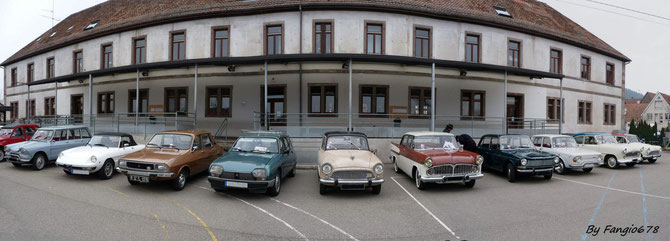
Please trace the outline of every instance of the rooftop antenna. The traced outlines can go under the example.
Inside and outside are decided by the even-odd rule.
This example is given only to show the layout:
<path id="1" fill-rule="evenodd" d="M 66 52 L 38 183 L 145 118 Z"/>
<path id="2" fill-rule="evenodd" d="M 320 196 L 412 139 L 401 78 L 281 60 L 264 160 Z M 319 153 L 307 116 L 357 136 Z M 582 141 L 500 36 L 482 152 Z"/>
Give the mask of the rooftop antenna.
<path id="1" fill-rule="evenodd" d="M 52 16 L 40 15 L 43 17 L 50 19 L 52 24 L 52 28 L 53 28 L 55 23 L 54 21 L 61 21 L 60 19 L 56 19 L 54 15 L 55 13 L 54 7 L 55 5 L 54 0 L 52 0 L 52 6 L 51 10 L 47 9 L 43 9 L 41 10 L 49 12 L 51 15 Z"/>

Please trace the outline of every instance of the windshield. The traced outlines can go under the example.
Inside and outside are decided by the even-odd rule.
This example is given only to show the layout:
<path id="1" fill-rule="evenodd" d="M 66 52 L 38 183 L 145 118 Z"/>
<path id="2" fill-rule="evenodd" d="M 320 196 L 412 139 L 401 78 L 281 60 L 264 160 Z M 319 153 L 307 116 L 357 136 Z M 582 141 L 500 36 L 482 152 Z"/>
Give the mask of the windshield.
<path id="1" fill-rule="evenodd" d="M 552 139 L 552 144 L 554 148 L 574 148 L 578 147 L 578 145 L 574 138 L 572 137 L 556 137 Z"/>
<path id="2" fill-rule="evenodd" d="M 599 135 L 595 137 L 597 139 L 599 143 L 604 144 L 614 144 L 618 143 L 615 138 L 614 136 L 610 135 Z"/>
<path id="3" fill-rule="evenodd" d="M 451 150 L 460 148 L 460 146 L 457 142 L 453 136 L 436 135 L 434 136 L 418 136 L 414 138 L 413 145 L 413 149 L 416 150 L 439 149 L 451 149 Z"/>
<path id="4" fill-rule="evenodd" d="M 336 135 L 328 137 L 326 144 L 326 150 L 369 150 L 368 143 L 366 137 L 362 136 L 352 135 Z"/>
<path id="5" fill-rule="evenodd" d="M 504 136 L 500 137 L 500 148 L 503 150 L 519 149 L 524 148 L 531 148 L 532 144 L 530 138 L 527 136 Z"/>
<path id="6" fill-rule="evenodd" d="M 181 150 L 185 150 L 190 148 L 192 139 L 192 136 L 183 134 L 170 134 L 167 133 L 163 134 L 157 134 L 151 139 L 147 145 L 149 147 L 155 147 L 175 149 Z"/>
<path id="7" fill-rule="evenodd" d="M 626 139 L 631 143 L 638 143 L 640 142 L 637 136 L 626 136 Z"/>
<path id="8" fill-rule="evenodd" d="M 246 152 L 267 153 L 278 153 L 278 143 L 276 138 L 266 137 L 240 137 L 236 142 L 232 149 L 234 151 Z"/>
<path id="9" fill-rule="evenodd" d="M 121 138 L 119 136 L 99 135 L 94 135 L 90 140 L 88 144 L 94 146 L 101 146 L 106 147 L 117 148 L 119 147 L 119 143 Z"/>
<path id="10" fill-rule="evenodd" d="M 2 129 L 0 129 L 0 135 L 9 135 L 11 134 L 13 129 L 7 128 L 6 129 L 4 128 Z"/>
<path id="11" fill-rule="evenodd" d="M 33 141 L 46 141 L 51 140 L 52 137 L 54 132 L 53 130 L 37 130 L 30 140 Z"/>

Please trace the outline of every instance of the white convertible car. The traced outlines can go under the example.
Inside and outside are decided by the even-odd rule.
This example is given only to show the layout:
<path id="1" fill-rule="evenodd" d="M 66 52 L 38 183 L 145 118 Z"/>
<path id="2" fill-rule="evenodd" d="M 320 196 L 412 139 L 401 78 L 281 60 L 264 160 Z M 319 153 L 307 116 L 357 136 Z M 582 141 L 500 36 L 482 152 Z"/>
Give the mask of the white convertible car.
<path id="1" fill-rule="evenodd" d="M 138 145 L 130 134 L 120 133 L 101 133 L 93 136 L 87 145 L 66 150 L 60 153 L 56 162 L 57 166 L 62 167 L 65 173 L 69 175 L 75 174 L 82 175 L 95 175 L 102 179 L 110 179 L 113 175 L 119 159 L 124 156 L 144 149 L 144 145 Z"/>
<path id="2" fill-rule="evenodd" d="M 603 155 L 599 152 L 579 147 L 577 143 L 573 137 L 565 135 L 534 135 L 532 140 L 536 150 L 549 153 L 556 155 L 560 158 L 558 165 L 555 167 L 555 171 L 560 174 L 564 174 L 571 169 L 580 169 L 585 172 L 588 173 L 592 171 L 594 166 L 603 164 Z"/>

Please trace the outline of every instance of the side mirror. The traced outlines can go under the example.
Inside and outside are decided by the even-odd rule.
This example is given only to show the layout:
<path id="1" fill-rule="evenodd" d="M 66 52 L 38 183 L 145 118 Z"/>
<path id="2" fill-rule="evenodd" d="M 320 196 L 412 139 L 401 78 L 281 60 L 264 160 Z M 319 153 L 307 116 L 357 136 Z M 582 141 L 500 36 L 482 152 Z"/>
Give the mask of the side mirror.
<path id="1" fill-rule="evenodd" d="M 378 151 L 377 149 L 373 149 L 372 152 L 372 153 L 376 155 Z"/>
<path id="2" fill-rule="evenodd" d="M 122 147 L 129 147 L 130 145 L 130 143 L 123 143 Z"/>
<path id="3" fill-rule="evenodd" d="M 191 150 L 193 152 L 198 151 L 196 150 L 200 150 L 201 149 L 197 146 L 193 146 Z"/>

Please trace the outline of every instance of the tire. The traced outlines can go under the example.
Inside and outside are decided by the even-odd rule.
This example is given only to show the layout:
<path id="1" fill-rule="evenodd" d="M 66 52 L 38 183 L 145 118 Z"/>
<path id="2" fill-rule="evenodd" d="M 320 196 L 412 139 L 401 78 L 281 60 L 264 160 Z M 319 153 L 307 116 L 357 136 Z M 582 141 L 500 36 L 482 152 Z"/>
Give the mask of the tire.
<path id="1" fill-rule="evenodd" d="M 131 180 L 129 175 L 128 177 L 127 175 L 127 179 L 129 183 L 129 184 L 133 185 L 137 185 L 141 183 L 140 182 Z"/>
<path id="2" fill-rule="evenodd" d="M 323 184 L 318 184 L 320 185 L 319 187 L 319 191 L 320 195 L 326 195 L 328 192 L 328 188 L 327 186 Z"/>
<path id="3" fill-rule="evenodd" d="M 297 164 L 295 165 L 294 165 L 292 169 L 287 176 L 290 177 L 295 177 L 296 175 Z"/>
<path id="4" fill-rule="evenodd" d="M 45 166 L 47 161 L 45 156 L 44 155 L 44 154 L 39 153 L 34 156 L 32 161 L 33 169 L 36 170 L 42 170 Z"/>
<path id="5" fill-rule="evenodd" d="M 172 187 L 175 191 L 179 191 L 183 190 L 185 186 L 186 180 L 188 177 L 189 173 L 188 169 L 184 168 L 182 168 L 182 169 L 177 176 L 176 179 L 172 180 Z"/>
<path id="6" fill-rule="evenodd" d="M 98 178 L 102 180 L 106 180 L 111 179 L 114 174 L 114 162 L 111 160 L 106 160 L 102 167 L 96 174 L 98 177 Z"/>
<path id="7" fill-rule="evenodd" d="M 419 190 L 425 190 L 427 186 L 427 184 L 420 180 L 420 177 L 418 169 L 415 169 L 414 173 L 415 185 Z"/>
<path id="8" fill-rule="evenodd" d="M 15 167 L 19 167 L 22 165 L 18 163 L 13 163 L 11 164 Z"/>
<path id="9" fill-rule="evenodd" d="M 594 169 L 592 168 L 584 168 L 582 169 L 584 173 L 589 173 Z"/>
<path id="10" fill-rule="evenodd" d="M 512 182 L 512 183 L 516 181 L 517 177 L 516 178 L 517 174 L 516 171 L 511 163 L 508 163 L 507 167 L 506 168 L 506 174 L 508 181 L 508 182 Z"/>
<path id="11" fill-rule="evenodd" d="M 379 195 L 381 191 L 381 187 L 383 186 L 379 185 L 376 185 L 378 186 L 372 186 L 372 193 L 376 195 Z"/>
<path id="12" fill-rule="evenodd" d="M 628 167 L 633 167 L 637 164 L 635 162 L 632 162 L 624 164 Z"/>
<path id="13" fill-rule="evenodd" d="M 654 163 L 658 160 L 655 158 L 651 158 L 653 159 L 649 159 L 648 162 L 650 163 Z"/>
<path id="14" fill-rule="evenodd" d="M 3 154 L 5 154 L 3 150 L 0 150 L 0 162 L 4 161 L 5 155 Z M 0 147 L 0 148 L 4 148 L 2 147 Z"/>
<path id="15" fill-rule="evenodd" d="M 468 188 L 473 188 L 475 186 L 476 180 L 471 180 L 466 182 L 465 181 L 465 186 Z"/>
<path id="16" fill-rule="evenodd" d="M 549 173 L 551 174 L 546 174 L 544 175 L 544 179 L 549 180 L 552 178 L 553 174 L 554 173 Z"/>
<path id="17" fill-rule="evenodd" d="M 275 196 L 279 195 L 281 188 L 281 178 L 279 174 L 275 177 L 274 182 L 274 186 L 267 189 L 266 194 L 269 196 L 275 197 Z M 277 172 L 280 173 L 280 171 Z"/>
<path id="18" fill-rule="evenodd" d="M 397 162 L 397 160 L 395 160 L 393 161 L 394 167 L 395 174 L 396 173 L 402 173 L 402 170 L 398 167 Z"/>
<path id="19" fill-rule="evenodd" d="M 68 175 L 72 175 L 72 173 L 64 169 L 63 168 L 63 172 Z"/>
<path id="20" fill-rule="evenodd" d="M 565 165 L 563 161 L 561 159 L 558 164 L 554 169 L 557 173 L 562 175 L 568 172 L 567 171 L 567 170 Z"/>
<path id="21" fill-rule="evenodd" d="M 606 163 L 607 167 L 614 169 L 618 168 L 618 162 L 616 157 L 611 155 L 607 158 Z"/>
<path id="22" fill-rule="evenodd" d="M 216 191 L 214 192 L 225 192 L 226 190 L 227 189 L 216 188 L 212 188 Z"/>

